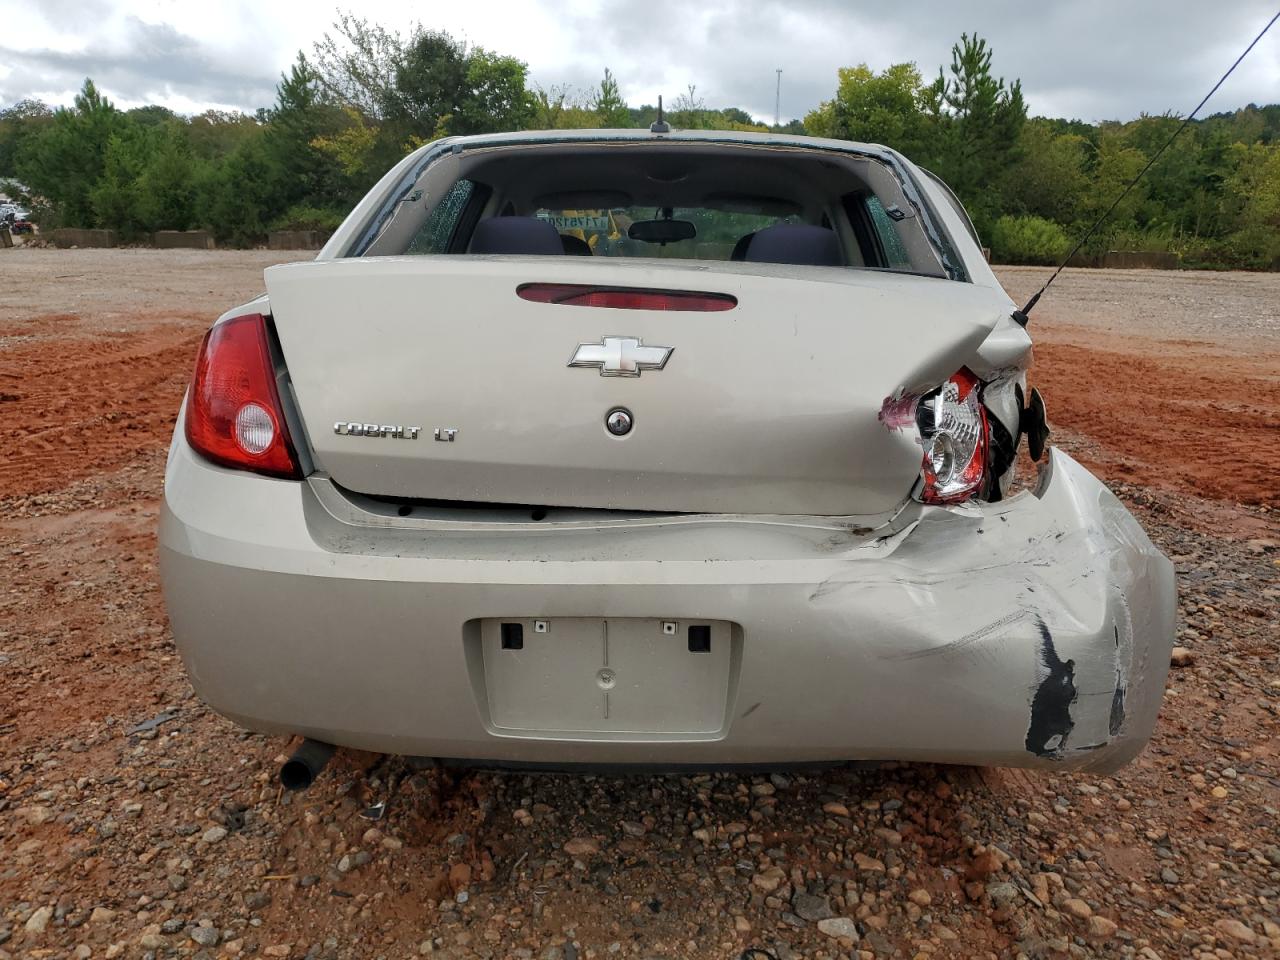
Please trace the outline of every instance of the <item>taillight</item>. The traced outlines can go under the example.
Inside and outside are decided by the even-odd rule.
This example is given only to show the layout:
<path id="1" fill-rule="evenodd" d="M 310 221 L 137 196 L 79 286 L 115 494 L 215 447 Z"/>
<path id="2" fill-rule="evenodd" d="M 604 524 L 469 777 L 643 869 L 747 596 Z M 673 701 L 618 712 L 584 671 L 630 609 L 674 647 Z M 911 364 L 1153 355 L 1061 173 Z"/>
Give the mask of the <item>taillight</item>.
<path id="1" fill-rule="evenodd" d="M 185 434 L 190 447 L 216 464 L 288 479 L 301 479 L 301 472 L 285 423 L 268 344 L 266 321 L 260 313 L 236 317 L 216 325 L 206 334 L 198 355 L 186 411 Z"/>
<path id="2" fill-rule="evenodd" d="M 914 425 L 923 449 L 920 501 L 931 504 L 954 504 L 966 501 L 982 492 L 986 480 L 989 433 L 987 414 L 979 397 L 981 382 L 968 368 L 963 368 L 940 387 L 924 395 L 910 395 L 886 400 L 880 415 L 881 420 L 889 429 L 904 429 Z"/>
<path id="3" fill-rule="evenodd" d="M 518 296 L 528 301 L 566 305 L 662 311 L 718 312 L 733 309 L 737 304 L 736 298 L 727 294 L 606 287 L 575 284 L 531 283 L 516 288 Z"/>

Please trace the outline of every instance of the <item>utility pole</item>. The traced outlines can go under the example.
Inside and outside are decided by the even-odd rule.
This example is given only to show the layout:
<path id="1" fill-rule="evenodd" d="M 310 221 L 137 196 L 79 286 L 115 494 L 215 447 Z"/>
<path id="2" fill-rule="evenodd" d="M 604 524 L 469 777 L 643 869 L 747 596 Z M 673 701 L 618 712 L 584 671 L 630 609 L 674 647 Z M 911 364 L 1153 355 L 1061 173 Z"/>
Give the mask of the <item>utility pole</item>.
<path id="1" fill-rule="evenodd" d="M 780 89 L 782 69 L 778 68 L 776 71 L 777 79 L 776 84 L 775 107 L 775 122 L 774 127 L 776 131 L 780 126 Z"/>

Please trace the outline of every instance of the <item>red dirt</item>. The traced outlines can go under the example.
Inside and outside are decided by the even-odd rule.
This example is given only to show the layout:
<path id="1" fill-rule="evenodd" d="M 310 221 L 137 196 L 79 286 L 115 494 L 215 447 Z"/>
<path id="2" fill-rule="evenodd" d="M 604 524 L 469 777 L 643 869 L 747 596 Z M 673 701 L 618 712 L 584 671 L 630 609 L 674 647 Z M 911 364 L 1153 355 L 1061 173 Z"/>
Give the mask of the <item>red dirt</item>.
<path id="1" fill-rule="evenodd" d="M 1275 483 L 1275 463 L 1262 452 L 1280 450 L 1280 378 L 1277 357 L 1250 357 L 1217 351 L 1205 343 L 1163 343 L 1143 338 L 1094 337 L 1090 346 L 1055 329 L 1037 340 L 1035 365 L 1030 379 L 1045 395 L 1051 422 L 1090 439 L 1101 449 L 1081 454 L 1081 460 L 1106 478 L 1248 504 L 1280 505 L 1280 490 Z"/>
<path id="2" fill-rule="evenodd" d="M 1034 310 L 1029 328 L 1037 347 L 1030 379 L 1044 393 L 1052 427 L 1072 440 L 1072 453 L 1109 482 L 1122 482 L 1229 502 L 1275 506 L 1280 502 L 1270 451 L 1280 450 L 1280 276 L 1268 274 L 1066 270 Z M 1000 267 L 999 277 L 1016 302 L 1024 302 L 1049 274 L 1044 269 Z"/>
<path id="3" fill-rule="evenodd" d="M 22 326 L 27 338 L 4 349 L 0 385 L 0 497 L 58 490 L 73 481 L 107 472 L 135 458 L 140 449 L 166 447 L 190 372 L 205 320 L 193 315 L 186 324 L 158 323 L 138 331 L 97 332 L 86 338 L 79 316 L 64 314 L 34 316 Z"/>

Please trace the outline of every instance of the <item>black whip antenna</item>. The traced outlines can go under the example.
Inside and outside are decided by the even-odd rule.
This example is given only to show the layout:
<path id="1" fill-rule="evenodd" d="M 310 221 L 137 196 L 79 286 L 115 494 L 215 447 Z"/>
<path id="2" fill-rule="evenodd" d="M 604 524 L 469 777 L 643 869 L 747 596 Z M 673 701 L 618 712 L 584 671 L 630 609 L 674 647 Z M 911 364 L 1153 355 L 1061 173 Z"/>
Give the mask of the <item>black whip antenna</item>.
<path id="1" fill-rule="evenodd" d="M 1021 326 L 1026 326 L 1031 311 L 1052 283 L 1076 254 L 1110 216 L 1123 200 L 1152 167 L 1164 152 L 1192 121 L 1201 109 L 1271 28 L 1280 18 L 1280 11 L 1277 11 L 1202 100 L 1186 117 L 1169 138 L 1155 153 L 1137 175 L 1129 182 L 1106 210 L 1082 237 L 1042 287 L 1035 293 L 1021 310 L 1014 312 L 1013 317 Z"/>
<path id="2" fill-rule="evenodd" d="M 657 114 L 657 118 L 650 126 L 650 132 L 654 133 L 663 134 L 670 132 L 670 127 L 664 118 L 663 109 L 662 97 L 660 94 L 658 98 Z"/>

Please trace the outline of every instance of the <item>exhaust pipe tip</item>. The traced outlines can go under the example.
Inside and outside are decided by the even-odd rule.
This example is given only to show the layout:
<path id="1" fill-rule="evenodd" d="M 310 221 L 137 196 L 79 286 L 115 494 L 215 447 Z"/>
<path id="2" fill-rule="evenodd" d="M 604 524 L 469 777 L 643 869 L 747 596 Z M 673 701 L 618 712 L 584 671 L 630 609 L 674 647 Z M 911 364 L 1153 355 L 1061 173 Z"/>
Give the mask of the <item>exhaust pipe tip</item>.
<path id="1" fill-rule="evenodd" d="M 293 791 L 303 790 L 311 786 L 334 754 L 335 748 L 332 744 L 306 739 L 280 768 L 279 781 L 286 790 Z"/>

